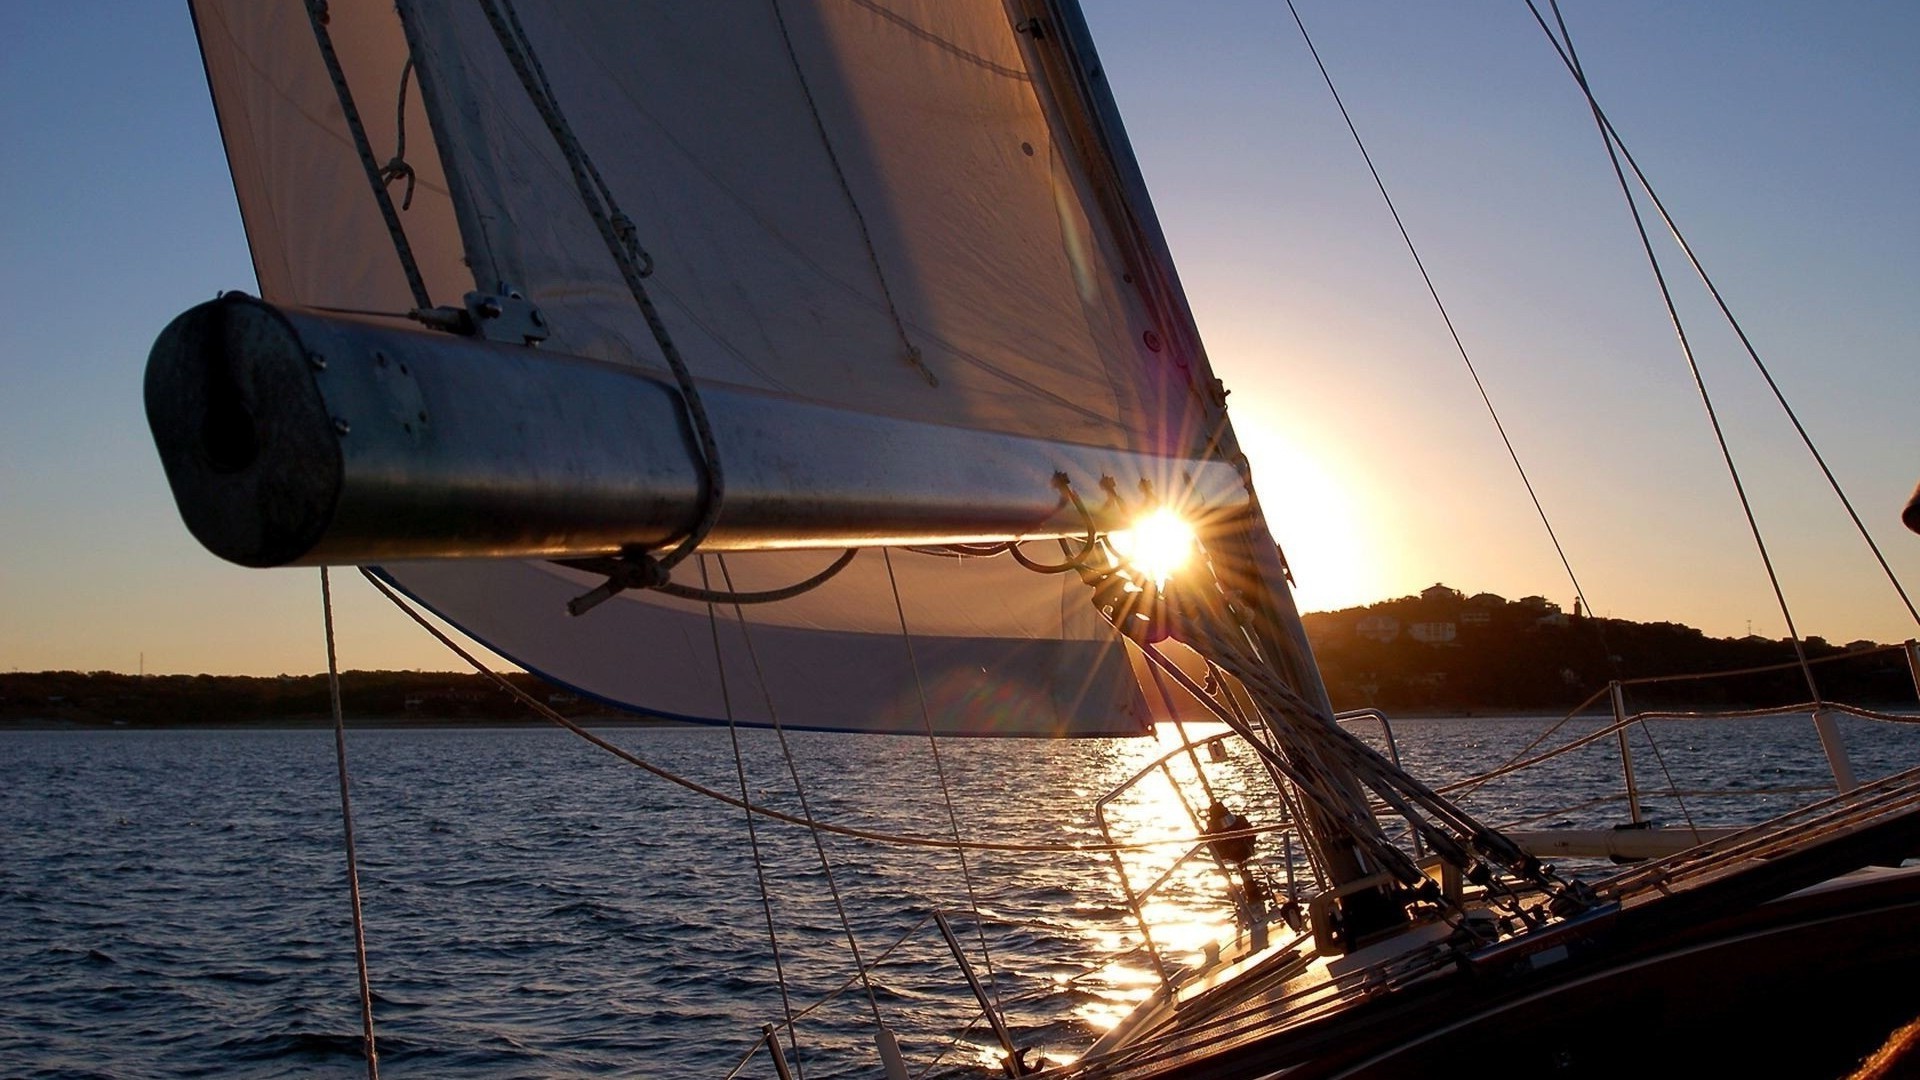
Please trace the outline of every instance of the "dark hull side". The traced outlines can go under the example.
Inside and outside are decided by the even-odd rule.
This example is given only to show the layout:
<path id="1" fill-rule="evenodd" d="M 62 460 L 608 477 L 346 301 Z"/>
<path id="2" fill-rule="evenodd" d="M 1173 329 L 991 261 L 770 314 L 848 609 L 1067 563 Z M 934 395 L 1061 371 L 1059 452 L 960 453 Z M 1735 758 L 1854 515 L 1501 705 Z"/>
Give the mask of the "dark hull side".
<path id="1" fill-rule="evenodd" d="M 1403 992 L 1182 1065 L 1174 1075 L 1204 1078 L 1433 1078 L 1495 1070 L 1506 1075 L 1549 1077 L 1843 1077 L 1900 1025 L 1920 1015 L 1920 868 L 1873 875 L 1769 903 L 1638 948 L 1606 949 L 1517 978 L 1488 979 L 1459 971 L 1412 992 Z"/>
<path id="2" fill-rule="evenodd" d="M 1903 1023 L 1920 1016 L 1920 868 L 1868 872 L 1648 940 L 1637 934 L 1605 937 L 1560 963 L 1511 975 L 1458 970 L 1245 1042 L 1182 1055 L 1143 1074 L 1205 1079 L 1333 1080 L 1337 1078 L 1446 1078 L 1488 1073 L 1551 1078 L 1756 1076 L 1834 1080 L 1846 1075 Z M 1920 1077 L 1920 1063 L 1908 1063 L 1908 1072 Z M 1140 1073 L 1116 1067 L 1117 1077 Z"/>

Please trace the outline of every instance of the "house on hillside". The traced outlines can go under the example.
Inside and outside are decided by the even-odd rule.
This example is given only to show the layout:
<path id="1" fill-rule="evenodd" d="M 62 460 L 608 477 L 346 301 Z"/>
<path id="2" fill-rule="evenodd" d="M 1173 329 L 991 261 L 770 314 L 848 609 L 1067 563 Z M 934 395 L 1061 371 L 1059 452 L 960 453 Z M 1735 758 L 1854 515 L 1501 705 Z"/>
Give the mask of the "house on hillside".
<path id="1" fill-rule="evenodd" d="M 1521 598 L 1510 605 L 1511 610 L 1519 616 L 1523 625 L 1530 625 L 1535 628 L 1546 627 L 1565 627 L 1571 622 L 1558 604 L 1543 597 L 1535 595 Z"/>
<path id="2" fill-rule="evenodd" d="M 1392 616 L 1380 614 L 1370 614 L 1359 619 L 1355 625 L 1355 634 L 1360 637 L 1382 643 L 1389 643 L 1397 639 L 1400 633 L 1400 621 Z"/>

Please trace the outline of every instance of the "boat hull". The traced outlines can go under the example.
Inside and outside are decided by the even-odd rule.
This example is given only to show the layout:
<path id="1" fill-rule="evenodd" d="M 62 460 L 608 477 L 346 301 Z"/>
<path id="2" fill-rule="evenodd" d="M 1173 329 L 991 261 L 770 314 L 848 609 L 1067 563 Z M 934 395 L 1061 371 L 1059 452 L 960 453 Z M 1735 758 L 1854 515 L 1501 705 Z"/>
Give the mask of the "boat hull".
<path id="1" fill-rule="evenodd" d="M 1834 1077 L 1846 1074 L 1920 1009 L 1920 868 L 1870 870 L 1691 928 L 1655 942 L 1601 949 L 1519 977 L 1487 978 L 1463 970 L 1349 1007 L 1327 1017 L 1151 1070 L 1146 1075 L 1315 1080 L 1452 1076 L 1492 1067 L 1511 1074 L 1563 1077 L 1654 1076 L 1763 1075 L 1773 1077 Z"/>

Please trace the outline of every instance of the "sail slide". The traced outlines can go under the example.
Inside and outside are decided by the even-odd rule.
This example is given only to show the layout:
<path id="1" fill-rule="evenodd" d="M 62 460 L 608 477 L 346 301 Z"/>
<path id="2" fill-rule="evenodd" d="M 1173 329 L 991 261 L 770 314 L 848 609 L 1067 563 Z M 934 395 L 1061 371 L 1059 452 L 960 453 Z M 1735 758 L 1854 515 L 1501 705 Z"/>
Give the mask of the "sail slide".
<path id="1" fill-rule="evenodd" d="M 790 416 L 843 413 L 926 433 L 887 454 L 941 455 L 960 431 L 1039 448 L 1030 471 L 1042 485 L 1063 447 L 1150 462 L 1163 498 L 1202 472 L 1240 484 L 1212 377 L 1114 192 L 1116 182 L 1066 89 L 1048 81 L 1059 36 L 1003 5 L 914 0 L 785 0 L 756 4 L 331 0 L 323 20 L 346 93 L 329 71 L 304 5 L 198 0 L 192 6 L 264 301 L 306 318 L 338 315 L 402 329 L 409 310 L 514 289 L 538 308 L 546 340 L 517 349 L 667 375 L 664 351 L 594 219 L 563 145 L 574 144 L 647 274 L 644 287 L 693 378 L 717 396 L 791 403 Z M 600 579 L 550 562 L 489 559 L 383 563 L 381 573 L 408 595 L 528 669 L 620 707 L 701 720 L 727 719 L 836 730 L 1048 735 L 1140 733 L 1162 711 L 1139 692 L 1124 642 L 1096 611 L 1076 574 L 1036 575 L 1006 558 L 968 558 L 894 548 L 866 551 L 817 590 L 737 611 L 633 588 L 577 617 L 566 606 Z M 722 543 L 677 567 L 675 582 L 743 592 L 781 587 L 818 572 L 831 554 Z M 393 205 L 396 230 L 375 201 L 342 97 L 351 99 Z M 847 488 L 877 482 L 895 463 L 845 454 Z M 529 69 L 558 110 L 536 108 Z M 1022 495 L 1026 506 L 1059 498 L 1050 488 Z M 1141 469 L 1119 485 L 1137 501 Z M 794 446 L 833 436 L 798 429 Z M 1095 501 L 1099 476 L 1074 480 Z"/>

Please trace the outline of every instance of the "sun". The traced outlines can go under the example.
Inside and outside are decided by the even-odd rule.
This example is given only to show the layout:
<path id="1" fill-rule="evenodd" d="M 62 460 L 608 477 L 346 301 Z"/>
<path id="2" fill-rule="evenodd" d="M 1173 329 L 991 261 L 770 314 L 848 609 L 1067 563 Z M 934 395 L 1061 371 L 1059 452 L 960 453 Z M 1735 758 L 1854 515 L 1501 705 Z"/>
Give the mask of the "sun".
<path id="1" fill-rule="evenodd" d="M 1302 610 L 1331 610 L 1368 602 L 1383 596 L 1402 557 L 1390 550 L 1366 485 L 1346 472 L 1337 458 L 1309 451 L 1303 444 L 1279 432 L 1274 425 L 1253 425 L 1241 433 L 1272 533 L 1284 549 L 1295 581 L 1295 596 Z"/>
<path id="2" fill-rule="evenodd" d="M 1197 537 L 1192 525 L 1171 509 L 1162 507 L 1143 515 L 1128 529 L 1116 530 L 1108 535 L 1108 543 L 1126 565 L 1154 581 L 1156 587 L 1164 588 L 1168 580 L 1190 563 L 1197 548 Z"/>

